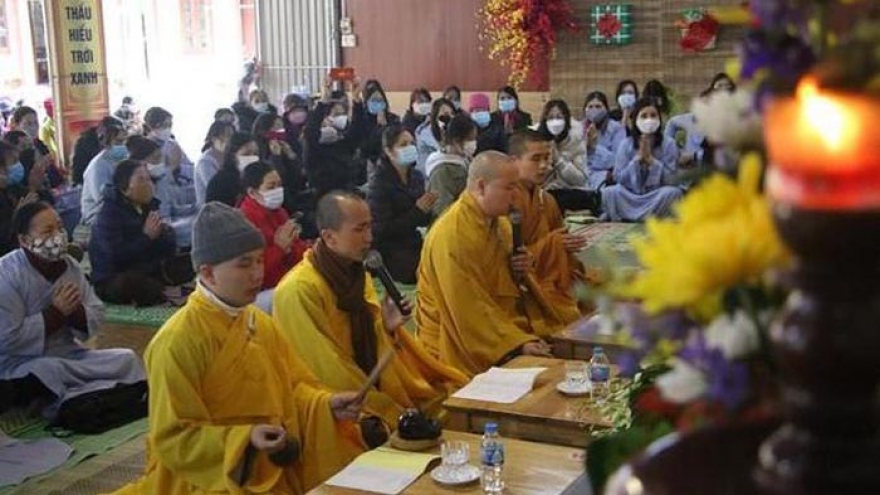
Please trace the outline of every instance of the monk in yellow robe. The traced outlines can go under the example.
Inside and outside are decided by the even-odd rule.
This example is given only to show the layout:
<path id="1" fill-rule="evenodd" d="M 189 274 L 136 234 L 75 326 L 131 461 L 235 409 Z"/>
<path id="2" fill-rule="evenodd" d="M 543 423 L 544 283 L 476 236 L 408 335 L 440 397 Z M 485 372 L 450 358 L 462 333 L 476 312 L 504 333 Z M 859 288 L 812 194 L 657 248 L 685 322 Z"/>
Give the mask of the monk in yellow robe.
<path id="1" fill-rule="evenodd" d="M 194 222 L 192 260 L 199 273 L 199 285 L 186 304 L 158 332 L 144 353 L 150 390 L 149 407 L 148 463 L 145 476 L 117 493 L 162 494 L 248 494 L 252 493 L 301 494 L 316 486 L 347 464 L 358 452 L 354 419 L 360 413 L 357 392 L 333 394 L 314 385 L 315 381 L 277 331 L 268 316 L 251 304 L 261 288 L 263 237 L 238 211 L 220 203 L 208 203 Z"/>
<path id="2" fill-rule="evenodd" d="M 331 389 L 342 390 L 361 387 L 382 356 L 390 349 L 395 349 L 396 355 L 381 374 L 377 386 L 368 392 L 364 404 L 364 414 L 381 419 L 386 434 L 396 428 L 399 416 L 405 409 L 418 408 L 430 416 L 439 413 L 440 406 L 450 390 L 465 384 L 464 376 L 430 356 L 416 339 L 402 327 L 406 320 L 389 297 L 380 304 L 371 279 L 363 264 L 372 242 L 372 221 L 369 206 L 362 198 L 351 193 L 335 191 L 323 196 L 317 207 L 316 218 L 321 237 L 299 264 L 285 276 L 276 288 L 273 300 L 273 317 L 277 327 L 322 383 Z M 365 448 L 375 447 L 368 434 L 364 431 Z"/>
<path id="3" fill-rule="evenodd" d="M 561 211 L 555 199 L 540 187 L 551 170 L 551 139 L 536 131 L 525 130 L 512 135 L 510 142 L 510 153 L 519 171 L 519 180 L 513 205 L 522 215 L 521 229 L 523 241 L 535 259 L 534 275 L 526 278 L 528 289 L 544 310 L 549 320 L 561 325 L 566 325 L 578 320 L 581 316 L 574 294 L 574 284 L 583 279 L 583 266 L 573 255 L 585 247 L 586 241 L 583 236 L 568 233 Z"/>
<path id="4" fill-rule="evenodd" d="M 534 260 L 526 247 L 514 255 L 511 225 L 506 216 L 510 209 L 517 191 L 518 171 L 511 158 L 499 152 L 483 152 L 471 163 L 466 190 L 429 231 L 422 252 L 418 275 L 418 306 L 416 318 L 420 337 L 426 348 L 443 362 L 452 365 L 470 377 L 519 354 L 550 356 L 550 347 L 541 339 L 562 327 L 547 315 L 539 303 L 525 287 L 523 281 L 533 275 Z"/>

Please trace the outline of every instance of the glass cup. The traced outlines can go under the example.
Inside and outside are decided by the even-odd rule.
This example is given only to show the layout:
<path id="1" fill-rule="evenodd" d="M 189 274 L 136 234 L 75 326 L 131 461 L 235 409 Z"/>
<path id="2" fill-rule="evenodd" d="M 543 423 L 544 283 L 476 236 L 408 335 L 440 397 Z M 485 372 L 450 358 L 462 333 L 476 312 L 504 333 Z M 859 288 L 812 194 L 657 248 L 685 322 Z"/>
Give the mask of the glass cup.
<path id="1" fill-rule="evenodd" d="M 466 473 L 464 468 L 468 465 L 469 459 L 469 443 L 462 441 L 444 441 L 441 447 L 441 456 L 442 464 L 453 479 L 457 480 Z"/>
<path id="2" fill-rule="evenodd" d="M 582 361 L 565 361 L 565 377 L 566 387 L 572 390 L 582 390 L 587 388 L 589 380 L 588 367 L 586 362 Z"/>

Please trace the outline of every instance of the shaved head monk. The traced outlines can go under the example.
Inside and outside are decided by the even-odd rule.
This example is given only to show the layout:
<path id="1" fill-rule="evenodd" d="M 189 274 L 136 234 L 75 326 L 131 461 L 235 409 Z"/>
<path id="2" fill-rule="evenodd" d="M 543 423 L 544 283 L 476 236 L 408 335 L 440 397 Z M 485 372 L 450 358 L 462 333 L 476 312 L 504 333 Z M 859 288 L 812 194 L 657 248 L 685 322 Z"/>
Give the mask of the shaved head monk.
<path id="1" fill-rule="evenodd" d="M 522 241 L 535 258 L 535 270 L 533 275 L 526 278 L 528 288 L 548 317 L 548 321 L 561 325 L 570 324 L 581 317 L 574 294 L 574 284 L 583 279 L 583 266 L 573 255 L 585 246 L 586 242 L 583 236 L 568 233 L 559 206 L 554 198 L 541 188 L 551 169 L 551 158 L 552 150 L 550 138 L 539 132 L 527 129 L 516 133 L 511 138 L 509 148 L 519 176 L 514 197 L 514 206 L 522 214 Z"/>
<path id="2" fill-rule="evenodd" d="M 418 408 L 430 415 L 436 415 L 449 391 L 467 381 L 463 375 L 429 355 L 418 341 L 402 327 L 405 321 L 395 304 L 388 298 L 380 303 L 371 278 L 363 264 L 372 244 L 372 219 L 369 206 L 360 196 L 349 192 L 331 191 L 318 202 L 316 217 L 320 238 L 297 266 L 282 279 L 274 292 L 273 315 L 276 326 L 323 384 L 333 390 L 358 389 L 367 382 L 368 376 L 387 351 L 393 350 L 395 357 L 381 374 L 377 385 L 366 394 L 360 426 L 364 448 L 373 448 L 385 442 L 388 433 L 397 427 L 397 419 L 406 408 Z"/>
<path id="3" fill-rule="evenodd" d="M 519 173 L 513 160 L 503 153 L 488 151 L 479 155 L 470 165 L 467 189 L 430 230 L 423 249 L 419 270 L 417 319 L 419 334 L 427 349 L 441 360 L 472 376 L 520 354 L 550 355 L 550 347 L 540 338 L 557 330 L 522 281 L 533 275 L 534 258 L 524 249 L 514 254 L 511 224 L 507 217 L 517 192 Z"/>

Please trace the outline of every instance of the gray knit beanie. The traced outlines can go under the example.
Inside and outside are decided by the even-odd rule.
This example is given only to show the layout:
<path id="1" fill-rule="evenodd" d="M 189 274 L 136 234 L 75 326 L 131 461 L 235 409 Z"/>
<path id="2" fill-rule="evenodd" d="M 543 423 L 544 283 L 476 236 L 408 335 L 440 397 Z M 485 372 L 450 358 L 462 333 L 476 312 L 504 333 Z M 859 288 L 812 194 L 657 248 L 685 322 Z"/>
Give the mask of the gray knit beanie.
<path id="1" fill-rule="evenodd" d="M 204 205 L 196 217 L 192 229 L 192 245 L 191 256 L 193 264 L 197 271 L 201 265 L 208 264 L 212 265 L 224 262 L 265 246 L 263 235 L 246 218 L 241 211 L 219 202 L 211 202 Z"/>

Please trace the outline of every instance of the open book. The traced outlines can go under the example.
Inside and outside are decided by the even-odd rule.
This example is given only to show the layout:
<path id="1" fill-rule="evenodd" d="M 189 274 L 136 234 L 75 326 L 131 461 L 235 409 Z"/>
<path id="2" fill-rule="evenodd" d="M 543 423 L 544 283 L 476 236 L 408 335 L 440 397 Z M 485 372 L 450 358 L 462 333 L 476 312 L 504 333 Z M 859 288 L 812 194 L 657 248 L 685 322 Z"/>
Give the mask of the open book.
<path id="1" fill-rule="evenodd" d="M 515 402 L 532 390 L 536 377 L 547 368 L 542 367 L 530 368 L 516 368 L 512 369 L 493 367 L 487 371 L 474 377 L 468 384 L 451 396 L 457 398 L 509 404 Z"/>

